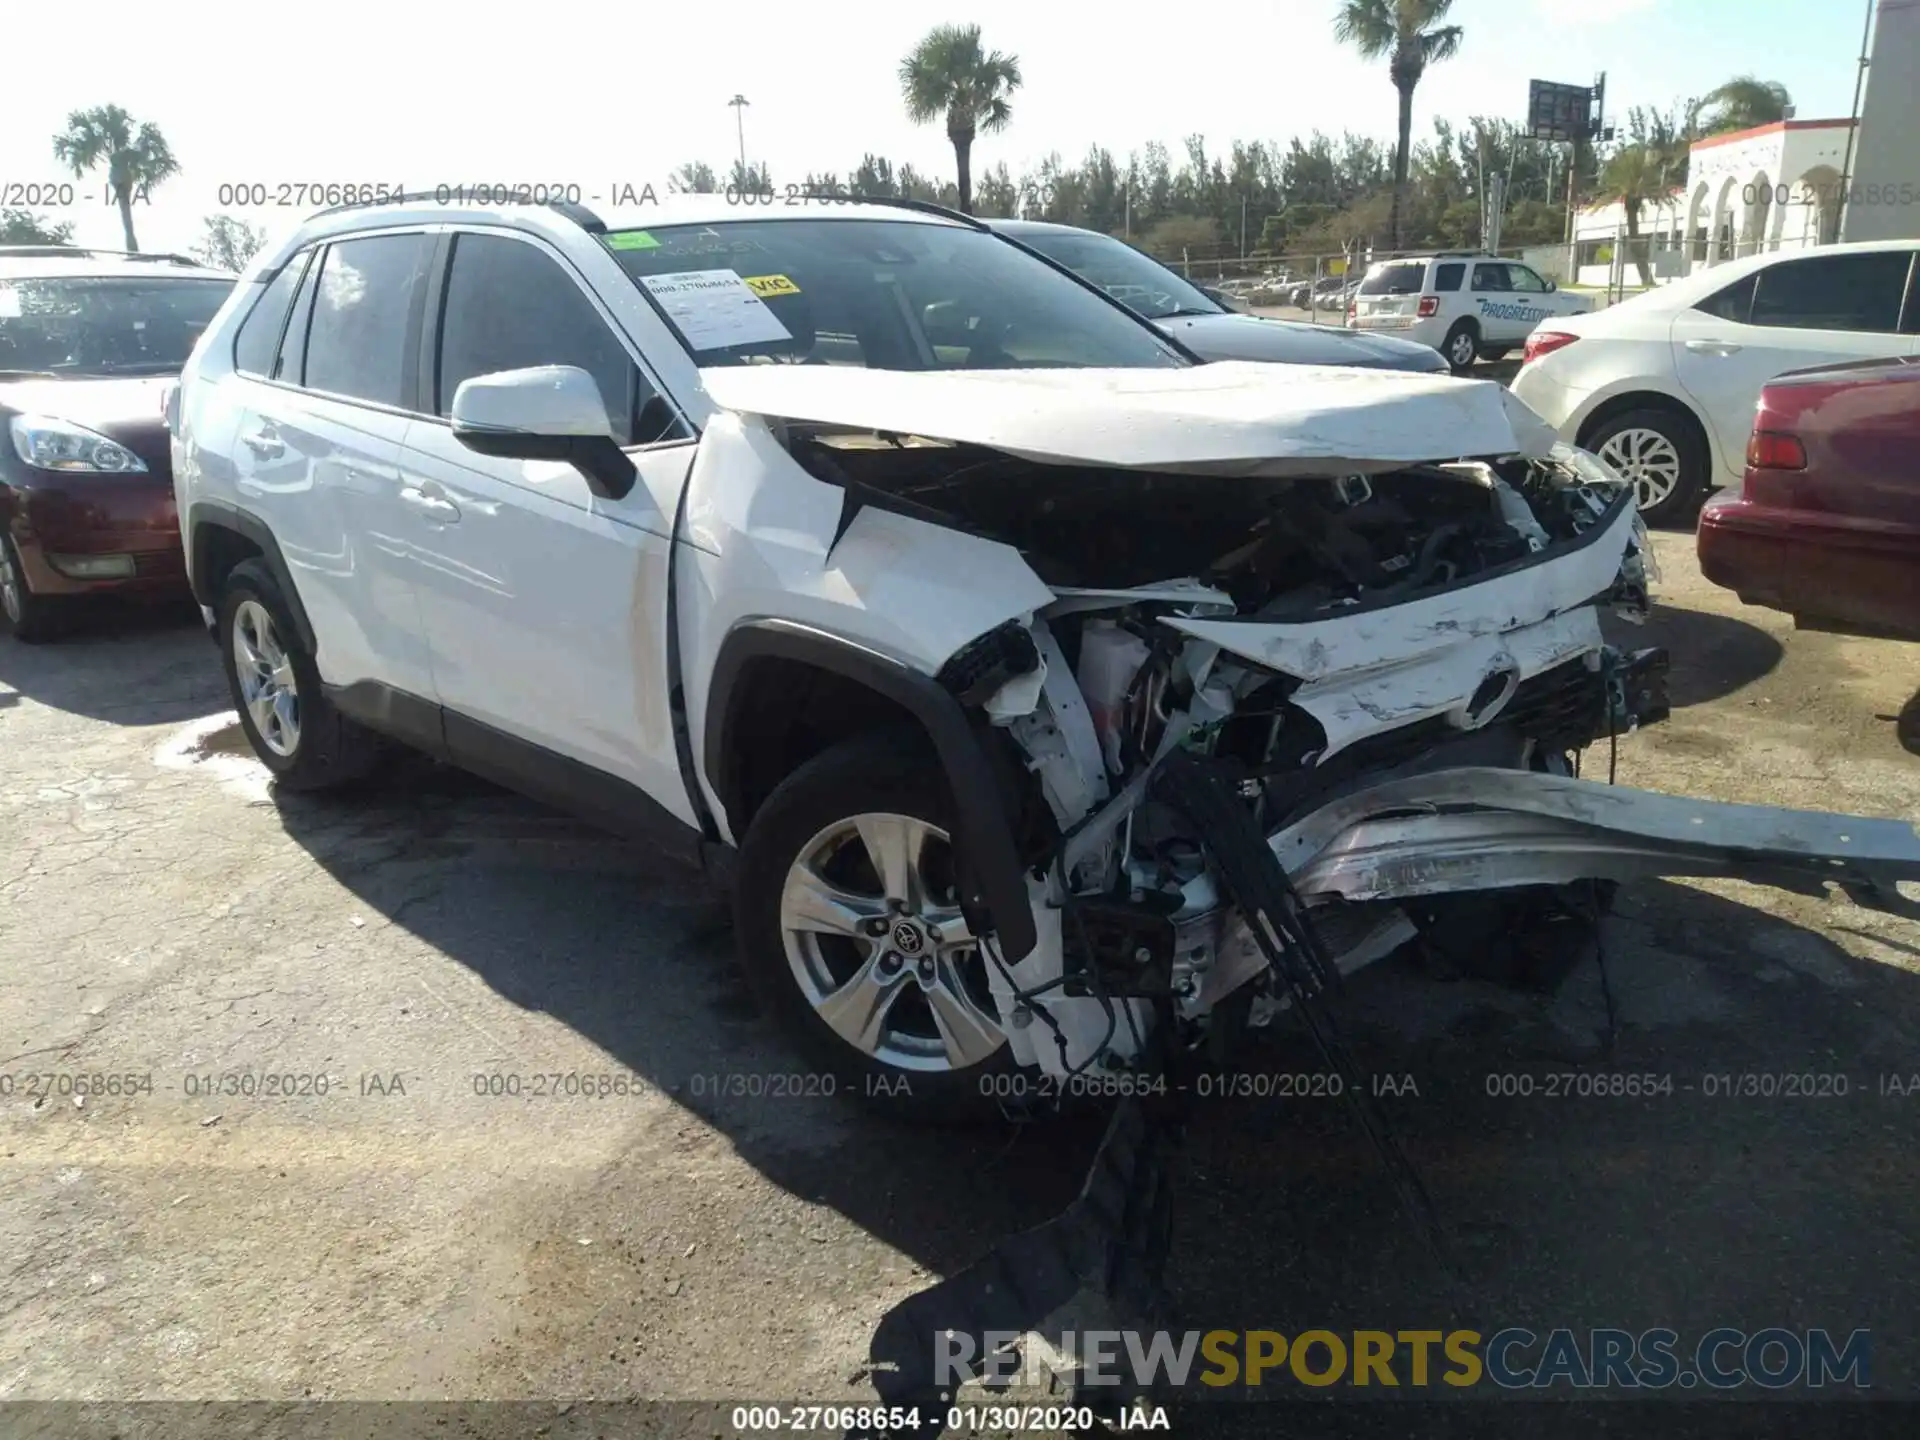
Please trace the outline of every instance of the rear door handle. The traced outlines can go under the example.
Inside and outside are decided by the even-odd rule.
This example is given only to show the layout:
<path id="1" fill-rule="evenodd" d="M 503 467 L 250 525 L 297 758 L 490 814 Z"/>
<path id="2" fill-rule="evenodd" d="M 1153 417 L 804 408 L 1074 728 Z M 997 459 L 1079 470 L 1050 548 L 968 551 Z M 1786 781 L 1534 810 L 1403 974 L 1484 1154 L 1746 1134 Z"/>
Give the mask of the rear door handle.
<path id="1" fill-rule="evenodd" d="M 403 502 L 427 516 L 441 523 L 455 523 L 460 519 L 461 511 L 457 504 L 441 494 L 431 494 L 419 488 L 410 486 L 401 488 L 400 495 Z"/>
<path id="2" fill-rule="evenodd" d="M 285 446 L 272 426 L 265 426 L 244 436 L 243 443 L 256 456 L 262 459 L 278 458 L 285 453 Z"/>
<path id="3" fill-rule="evenodd" d="M 1727 341 L 1706 339 L 1696 339 L 1685 342 L 1686 348 L 1693 353 L 1724 357 L 1738 353 L 1743 347 L 1737 343 Z"/>

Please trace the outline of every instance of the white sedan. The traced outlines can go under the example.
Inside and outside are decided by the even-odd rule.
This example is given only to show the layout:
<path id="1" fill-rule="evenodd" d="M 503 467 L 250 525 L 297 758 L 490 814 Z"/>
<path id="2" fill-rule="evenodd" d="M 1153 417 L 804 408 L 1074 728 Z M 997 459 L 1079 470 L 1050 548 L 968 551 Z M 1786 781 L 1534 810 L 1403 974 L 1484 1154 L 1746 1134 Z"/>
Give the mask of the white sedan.
<path id="1" fill-rule="evenodd" d="M 1709 490 L 1739 481 L 1760 387 L 1788 370 L 1849 360 L 1911 355 L 1920 339 L 1920 296 L 1910 295 L 1909 277 L 1920 241 L 1859 243 L 1751 257 L 1703 270 L 1596 313 L 1543 323 L 1527 339 L 1524 363 L 1510 387 L 1568 441 L 1598 454 L 1636 487 L 1643 514 L 1651 521 L 1688 520 Z"/>

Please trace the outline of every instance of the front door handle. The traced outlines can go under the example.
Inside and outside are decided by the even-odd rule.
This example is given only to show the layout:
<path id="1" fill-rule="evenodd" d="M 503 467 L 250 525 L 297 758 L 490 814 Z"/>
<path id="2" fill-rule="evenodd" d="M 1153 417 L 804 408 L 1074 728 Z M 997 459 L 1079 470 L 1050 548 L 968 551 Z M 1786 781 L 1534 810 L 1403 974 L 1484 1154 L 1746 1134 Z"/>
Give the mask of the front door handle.
<path id="1" fill-rule="evenodd" d="M 440 523 L 456 523 L 462 515 L 459 506 L 443 494 L 432 494 L 418 488 L 409 486 L 401 488 L 400 495 L 404 503 Z"/>
<path id="2" fill-rule="evenodd" d="M 1727 341 L 1707 339 L 1696 339 L 1685 342 L 1687 349 L 1692 353 L 1723 357 L 1730 356 L 1739 352 L 1743 347 L 1737 343 Z"/>
<path id="3" fill-rule="evenodd" d="M 271 427 L 264 427 L 244 436 L 243 443 L 257 458 L 270 459 L 281 457 L 285 452 L 285 445 Z"/>

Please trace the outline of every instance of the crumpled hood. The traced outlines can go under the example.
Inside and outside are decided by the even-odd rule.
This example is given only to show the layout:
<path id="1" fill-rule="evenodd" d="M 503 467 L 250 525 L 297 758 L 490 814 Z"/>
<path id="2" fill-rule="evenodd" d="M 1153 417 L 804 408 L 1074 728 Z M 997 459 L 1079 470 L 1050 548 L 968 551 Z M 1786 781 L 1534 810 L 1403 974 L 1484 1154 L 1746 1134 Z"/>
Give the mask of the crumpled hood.
<path id="1" fill-rule="evenodd" d="M 754 365 L 703 369 L 702 382 L 715 404 L 739 413 L 897 433 L 988 447 L 1040 462 L 1267 476 L 1379 472 L 1417 463 L 1518 454 L 1545 458 L 1555 442 L 1553 431 L 1502 386 L 1491 382 L 1327 366 L 1276 366 L 1244 360 L 1165 369 L 1052 369 L 956 371 L 892 371 L 843 366 Z"/>

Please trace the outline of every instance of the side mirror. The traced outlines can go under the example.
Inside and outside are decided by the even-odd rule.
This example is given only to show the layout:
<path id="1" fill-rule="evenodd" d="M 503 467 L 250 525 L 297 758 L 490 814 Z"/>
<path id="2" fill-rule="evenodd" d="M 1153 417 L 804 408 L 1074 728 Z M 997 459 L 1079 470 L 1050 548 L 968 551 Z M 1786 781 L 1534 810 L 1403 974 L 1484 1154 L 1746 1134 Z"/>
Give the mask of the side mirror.
<path id="1" fill-rule="evenodd" d="M 1550 277 L 1545 279 L 1545 288 L 1550 293 L 1557 291 L 1557 282 Z"/>
<path id="2" fill-rule="evenodd" d="M 454 397 L 450 419 L 454 438 L 476 453 L 503 458 L 558 460 L 573 464 L 585 477 L 593 493 L 604 498 L 623 499 L 633 488 L 637 473 L 632 461 L 620 449 L 599 387 L 586 371 L 572 366 L 546 366 L 476 376 L 461 383 Z"/>

